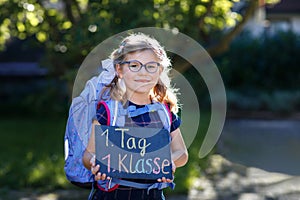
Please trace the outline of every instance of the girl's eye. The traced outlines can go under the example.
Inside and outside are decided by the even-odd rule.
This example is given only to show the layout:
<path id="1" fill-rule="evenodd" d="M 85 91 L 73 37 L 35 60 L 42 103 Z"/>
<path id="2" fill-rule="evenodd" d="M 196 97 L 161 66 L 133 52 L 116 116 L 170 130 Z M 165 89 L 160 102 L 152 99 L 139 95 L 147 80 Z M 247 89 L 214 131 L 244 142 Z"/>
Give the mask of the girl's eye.
<path id="1" fill-rule="evenodd" d="M 132 68 L 137 68 L 140 67 L 136 64 L 130 64 L 129 67 Z"/>
<path id="2" fill-rule="evenodd" d="M 155 69 L 157 67 L 154 65 L 147 65 L 147 68 L 150 69 Z"/>

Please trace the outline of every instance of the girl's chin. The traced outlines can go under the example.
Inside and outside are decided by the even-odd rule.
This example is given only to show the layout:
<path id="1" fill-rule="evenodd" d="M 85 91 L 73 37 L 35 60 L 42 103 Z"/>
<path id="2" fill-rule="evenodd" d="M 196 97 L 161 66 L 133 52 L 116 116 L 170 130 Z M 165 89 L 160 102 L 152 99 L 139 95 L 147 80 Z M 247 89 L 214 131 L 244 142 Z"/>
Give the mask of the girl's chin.
<path id="1" fill-rule="evenodd" d="M 131 93 L 145 94 L 149 94 L 151 90 L 152 86 L 151 88 L 149 87 L 137 87 L 139 88 L 134 88 L 126 91 L 131 91 Z"/>
<path id="2" fill-rule="evenodd" d="M 152 84 L 137 84 L 132 86 L 130 90 L 134 92 L 146 92 L 146 93 L 151 91 L 151 89 L 155 86 Z"/>
<path id="3" fill-rule="evenodd" d="M 132 93 L 143 94 L 149 94 L 151 90 L 149 89 L 137 89 L 132 91 L 134 92 Z"/>

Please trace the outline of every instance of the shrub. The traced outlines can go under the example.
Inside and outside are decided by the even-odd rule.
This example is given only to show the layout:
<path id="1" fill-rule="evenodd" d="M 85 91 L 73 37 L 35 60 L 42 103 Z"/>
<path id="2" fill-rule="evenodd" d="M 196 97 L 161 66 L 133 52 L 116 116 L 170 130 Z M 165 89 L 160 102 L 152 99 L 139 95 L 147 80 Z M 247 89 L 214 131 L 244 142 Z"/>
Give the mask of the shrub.
<path id="1" fill-rule="evenodd" d="M 256 38 L 247 33 L 243 33 L 233 41 L 229 51 L 214 59 L 221 72 L 227 91 L 229 108 L 248 110 L 267 110 L 283 112 L 290 112 L 299 110 L 299 99 L 300 69 L 299 65 L 300 61 L 300 36 L 291 32 L 279 32 L 272 35 L 265 34 Z"/>

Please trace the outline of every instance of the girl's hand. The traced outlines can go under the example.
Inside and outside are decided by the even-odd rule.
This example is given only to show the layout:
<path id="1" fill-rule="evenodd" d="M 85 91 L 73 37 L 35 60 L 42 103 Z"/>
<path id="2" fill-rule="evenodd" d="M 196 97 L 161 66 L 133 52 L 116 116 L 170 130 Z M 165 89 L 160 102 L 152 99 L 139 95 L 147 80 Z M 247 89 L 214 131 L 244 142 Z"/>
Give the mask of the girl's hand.
<path id="1" fill-rule="evenodd" d="M 174 180 L 168 179 L 167 179 L 164 177 L 157 179 L 158 182 L 165 182 L 170 183 Z"/>
<path id="2" fill-rule="evenodd" d="M 167 179 L 164 177 L 161 178 L 156 180 L 159 182 L 168 182 L 169 183 L 173 181 L 174 180 L 168 179 Z M 174 178 L 174 175 L 176 170 L 176 166 L 173 160 L 172 161 L 172 174 Z"/>
<path id="3" fill-rule="evenodd" d="M 110 177 L 106 176 L 106 175 L 104 172 L 103 175 L 100 171 L 99 173 L 100 167 L 100 165 L 95 165 L 95 161 L 96 159 L 94 154 L 90 160 L 91 170 L 92 174 L 96 175 L 95 176 L 94 179 L 96 180 L 94 181 L 102 180 L 106 180 L 104 179 L 110 180 Z"/>

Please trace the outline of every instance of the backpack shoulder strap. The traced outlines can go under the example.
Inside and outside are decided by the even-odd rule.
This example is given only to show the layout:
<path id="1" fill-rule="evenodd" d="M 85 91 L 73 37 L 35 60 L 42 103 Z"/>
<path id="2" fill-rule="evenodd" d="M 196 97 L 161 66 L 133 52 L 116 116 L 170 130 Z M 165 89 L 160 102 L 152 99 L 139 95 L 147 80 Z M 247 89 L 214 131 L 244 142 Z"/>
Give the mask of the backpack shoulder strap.
<path id="1" fill-rule="evenodd" d="M 169 105 L 166 103 L 164 103 L 162 104 L 166 114 L 167 114 L 169 125 L 170 128 L 172 124 L 172 119 L 173 121 L 172 116 L 172 115 Z"/>
<path id="2" fill-rule="evenodd" d="M 108 127 L 111 123 L 111 115 L 110 110 L 108 104 L 104 101 L 100 101 L 97 106 L 97 109 L 99 109 L 101 105 L 105 108 L 107 115 L 107 125 Z"/>
<path id="3" fill-rule="evenodd" d="M 125 124 L 125 116 L 127 112 L 126 112 L 121 103 L 121 102 L 114 100 L 110 100 L 106 101 L 103 101 L 99 102 L 99 104 L 104 106 L 106 110 L 108 117 L 108 121 L 107 125 L 112 126 L 124 126 Z"/>
<path id="4" fill-rule="evenodd" d="M 164 126 L 164 128 L 170 132 L 171 128 L 172 120 L 172 115 L 170 110 L 167 104 L 163 104 L 158 102 L 156 103 L 160 105 L 160 109 L 158 110 L 157 111 L 160 118 Z"/>

